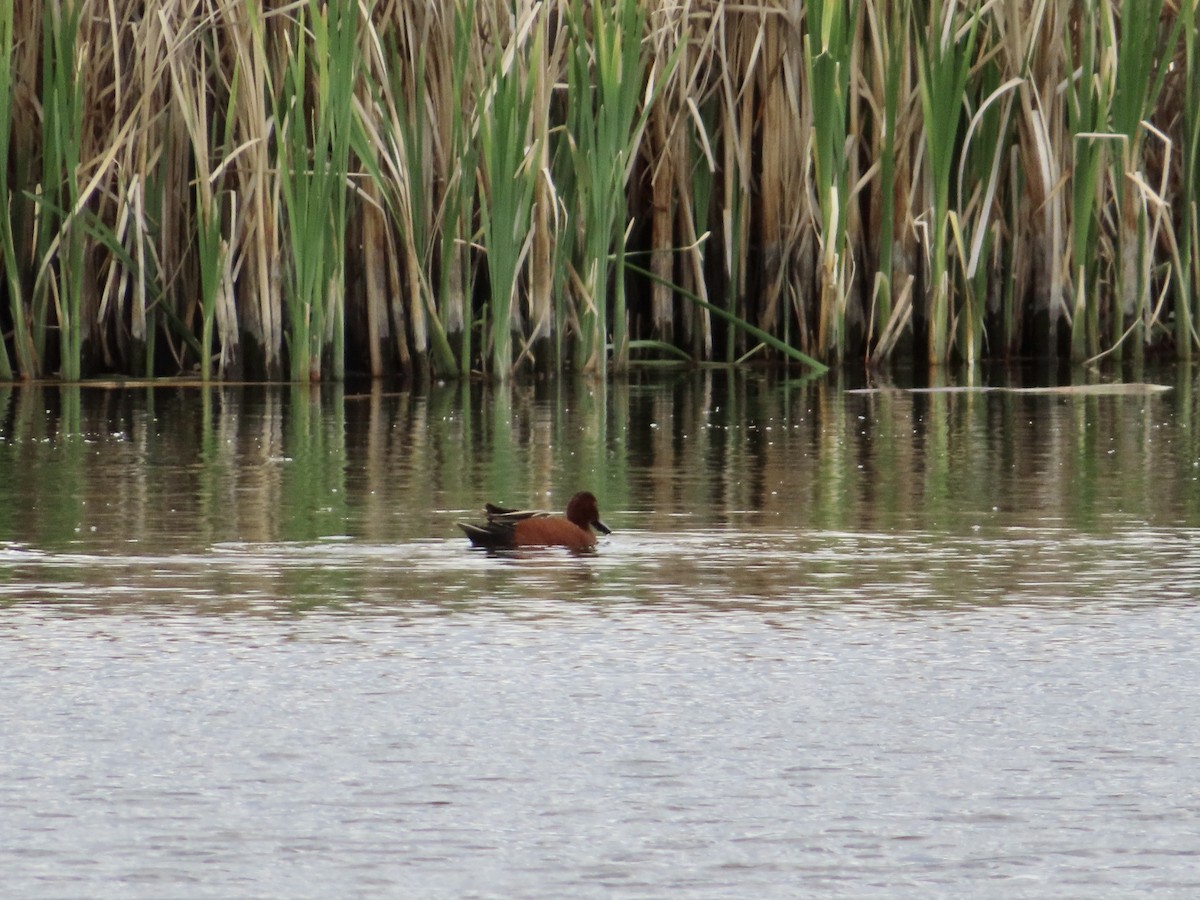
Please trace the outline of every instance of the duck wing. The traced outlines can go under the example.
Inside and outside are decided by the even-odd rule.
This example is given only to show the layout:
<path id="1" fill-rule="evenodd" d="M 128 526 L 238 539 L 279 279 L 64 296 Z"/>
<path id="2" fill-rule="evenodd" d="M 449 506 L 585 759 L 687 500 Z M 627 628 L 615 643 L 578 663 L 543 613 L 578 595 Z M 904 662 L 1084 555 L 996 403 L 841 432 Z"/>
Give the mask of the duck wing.
<path id="1" fill-rule="evenodd" d="M 485 507 L 485 512 L 488 523 L 498 525 L 513 525 L 520 521 L 532 518 L 537 518 L 549 516 L 548 512 L 540 510 L 521 510 L 505 508 L 489 503 Z"/>

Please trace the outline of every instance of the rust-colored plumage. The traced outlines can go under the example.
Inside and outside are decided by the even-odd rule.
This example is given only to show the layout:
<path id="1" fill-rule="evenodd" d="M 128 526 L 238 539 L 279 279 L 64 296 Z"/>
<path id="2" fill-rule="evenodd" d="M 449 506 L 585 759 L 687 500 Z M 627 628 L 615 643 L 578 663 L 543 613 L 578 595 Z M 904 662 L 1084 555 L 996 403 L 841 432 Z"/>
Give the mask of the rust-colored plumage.
<path id="1" fill-rule="evenodd" d="M 592 529 L 607 535 L 612 531 L 600 521 L 596 497 L 589 492 L 580 492 L 571 497 L 564 517 L 540 511 L 506 509 L 488 503 L 485 508 L 487 521 L 482 525 L 458 523 L 474 546 L 489 549 L 510 549 L 526 546 L 560 546 L 579 551 L 593 549 L 597 538 Z"/>

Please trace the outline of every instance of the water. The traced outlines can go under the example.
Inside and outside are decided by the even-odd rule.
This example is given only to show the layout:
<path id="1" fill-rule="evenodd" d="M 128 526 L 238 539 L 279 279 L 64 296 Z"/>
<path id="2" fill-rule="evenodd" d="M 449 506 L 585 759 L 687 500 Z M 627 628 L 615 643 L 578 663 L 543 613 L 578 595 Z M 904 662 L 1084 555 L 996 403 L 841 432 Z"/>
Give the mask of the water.
<path id="1" fill-rule="evenodd" d="M 760 896 L 1065 897 L 1194 896 L 1200 887 L 1199 761 L 1200 514 L 1194 388 L 1186 375 L 1166 395 L 1113 397 L 998 394 L 850 394 L 836 386 L 715 373 L 609 386 L 541 386 L 500 393 L 451 387 L 409 394 L 234 390 L 14 391 L 0 401 L 0 871 L 12 897 L 537 897 Z M 547 550 L 495 556 L 469 551 L 453 526 L 484 501 L 560 504 L 577 487 L 595 490 L 613 534 L 590 556 Z"/>

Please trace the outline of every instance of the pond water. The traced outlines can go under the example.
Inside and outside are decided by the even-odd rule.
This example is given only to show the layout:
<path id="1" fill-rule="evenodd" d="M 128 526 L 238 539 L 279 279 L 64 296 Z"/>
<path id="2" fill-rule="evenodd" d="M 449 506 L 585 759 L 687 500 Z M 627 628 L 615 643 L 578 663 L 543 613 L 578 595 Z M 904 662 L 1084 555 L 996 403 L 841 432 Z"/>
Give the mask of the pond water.
<path id="1" fill-rule="evenodd" d="M 809 383 L 751 372 L 658 373 L 620 382 L 433 386 L 417 391 L 225 387 L 0 388 L 0 872 L 10 897 L 793 897 L 1192 897 L 1200 884 L 1200 442 L 1196 374 L 1185 369 L 1159 377 L 1172 391 L 1124 396 L 848 390 L 834 378 Z M 587 556 L 547 549 L 495 556 L 469 550 L 454 522 L 475 517 L 484 501 L 560 508 L 575 489 L 594 490 L 612 534 Z"/>

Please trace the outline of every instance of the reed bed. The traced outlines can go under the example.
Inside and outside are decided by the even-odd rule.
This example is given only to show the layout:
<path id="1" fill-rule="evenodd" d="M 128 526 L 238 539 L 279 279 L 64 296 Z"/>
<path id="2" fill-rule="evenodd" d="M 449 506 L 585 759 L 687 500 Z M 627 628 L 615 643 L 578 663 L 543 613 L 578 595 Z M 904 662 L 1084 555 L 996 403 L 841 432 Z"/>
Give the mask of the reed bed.
<path id="1" fill-rule="evenodd" d="M 820 371 L 827 365 L 917 360 L 936 365 L 1018 355 L 1095 359 L 1195 352 L 1200 272 L 1200 69 L 1195 0 L 820 0 L 804 3 L 601 0 L 255 0 L 170 0 L 149 6 L 129 0 L 30 0 L 0 7 L 0 260 L 0 379 L 56 377 L 70 381 L 98 373 L 310 380 L 366 375 L 509 377 L 522 371 L 617 371 L 652 360 L 730 363 L 761 357 Z"/>

